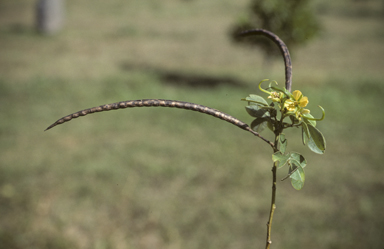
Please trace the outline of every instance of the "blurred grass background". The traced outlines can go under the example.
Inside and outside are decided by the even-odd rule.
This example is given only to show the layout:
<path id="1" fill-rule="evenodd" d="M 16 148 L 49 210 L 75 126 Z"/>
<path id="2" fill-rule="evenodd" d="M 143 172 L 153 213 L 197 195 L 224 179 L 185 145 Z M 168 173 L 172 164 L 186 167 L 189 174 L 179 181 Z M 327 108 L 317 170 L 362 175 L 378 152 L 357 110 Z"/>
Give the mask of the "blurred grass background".
<path id="1" fill-rule="evenodd" d="M 66 28 L 59 35 L 46 37 L 35 34 L 34 26 L 34 2 L 26 0 L 1 0 L 0 8 L 0 248 L 264 248 L 271 192 L 271 149 L 259 139 L 229 124 L 203 114 L 167 108 L 137 108 L 88 116 L 43 132 L 45 128 L 60 117 L 85 108 L 123 100 L 146 98 L 168 98 L 198 103 L 221 110 L 249 123 L 251 119 L 239 99 L 257 91 L 257 83 L 266 77 L 284 83 L 283 59 L 275 62 L 271 68 L 263 68 L 262 52 L 234 46 L 228 36 L 229 28 L 238 16 L 245 13 L 248 0 L 205 0 L 81 1 L 67 0 Z M 384 172 L 383 168 L 384 120 L 381 109 L 384 104 L 384 55 L 383 0 L 316 1 L 317 12 L 323 24 L 323 30 L 319 38 L 302 49 L 291 51 L 293 59 L 293 89 L 301 89 L 310 100 L 309 108 L 319 116 L 316 105 L 321 104 L 326 110 L 326 120 L 318 124 L 327 139 L 327 152 L 322 156 L 314 154 L 301 144 L 299 131 L 288 131 L 289 149 L 303 153 L 308 161 L 305 187 L 300 191 L 295 191 L 288 181 L 278 183 L 277 207 L 272 230 L 273 248 L 382 248 L 384 244 Z M 194 77 L 201 79 L 198 86 L 185 85 Z M 287 172 L 284 168 L 277 173 L 282 179 Z"/>

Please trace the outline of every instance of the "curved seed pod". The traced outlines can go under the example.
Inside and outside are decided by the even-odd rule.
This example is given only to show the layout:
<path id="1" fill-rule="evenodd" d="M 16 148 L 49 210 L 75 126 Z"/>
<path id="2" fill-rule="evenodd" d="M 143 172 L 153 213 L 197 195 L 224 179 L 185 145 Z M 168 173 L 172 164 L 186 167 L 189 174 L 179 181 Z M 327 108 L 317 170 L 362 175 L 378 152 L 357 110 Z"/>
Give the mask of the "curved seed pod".
<path id="1" fill-rule="evenodd" d="M 143 99 L 141 100 L 131 100 L 118 102 L 110 104 L 103 105 L 79 111 L 66 116 L 58 120 L 47 128 L 45 131 L 50 129 L 58 125 L 69 121 L 75 118 L 98 112 L 113 110 L 136 107 L 172 107 L 189 110 L 195 111 L 207 114 L 223 120 L 228 122 L 259 137 L 266 142 L 272 146 L 274 144 L 264 138 L 258 133 L 254 131 L 245 123 L 227 114 L 215 109 L 201 105 L 187 102 L 171 100 L 159 99 Z"/>
<path id="2" fill-rule="evenodd" d="M 292 65 L 290 55 L 287 47 L 285 44 L 278 36 L 271 32 L 263 29 L 254 29 L 252 30 L 248 30 L 240 33 L 239 36 L 244 36 L 244 37 L 248 36 L 257 35 L 261 35 L 265 36 L 269 38 L 275 43 L 277 44 L 283 56 L 285 64 L 285 88 L 290 92 L 291 92 L 292 82 Z"/>

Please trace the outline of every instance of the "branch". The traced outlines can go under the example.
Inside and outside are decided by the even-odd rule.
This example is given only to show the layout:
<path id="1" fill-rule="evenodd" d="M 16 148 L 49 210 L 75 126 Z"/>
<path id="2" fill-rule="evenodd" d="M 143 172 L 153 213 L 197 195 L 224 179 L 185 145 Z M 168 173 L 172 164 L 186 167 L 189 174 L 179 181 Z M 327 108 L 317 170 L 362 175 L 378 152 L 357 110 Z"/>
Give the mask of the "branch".
<path id="1" fill-rule="evenodd" d="M 266 249 L 269 249 L 272 242 L 271 239 L 271 235 L 272 223 L 274 212 L 276 208 L 275 200 L 276 198 L 276 189 L 277 183 L 276 185 L 277 180 L 276 179 L 277 163 L 276 161 L 273 165 L 272 170 L 273 177 L 272 190 L 272 197 L 271 201 L 270 214 L 269 219 L 267 225 L 267 232 L 266 245 Z"/>

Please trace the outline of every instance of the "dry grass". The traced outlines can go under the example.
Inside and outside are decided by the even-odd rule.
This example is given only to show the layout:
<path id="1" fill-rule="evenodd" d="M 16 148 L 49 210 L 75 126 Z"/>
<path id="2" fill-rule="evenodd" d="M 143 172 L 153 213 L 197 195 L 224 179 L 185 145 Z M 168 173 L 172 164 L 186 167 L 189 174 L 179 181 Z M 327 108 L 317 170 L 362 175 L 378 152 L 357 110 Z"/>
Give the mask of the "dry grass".
<path id="1" fill-rule="evenodd" d="M 41 37 L 33 32 L 33 4 L 28 1 L 7 1 L 0 2 L 0 146 L 1 150 L 0 179 L 0 244 L 6 248 L 251 248 L 264 244 L 266 223 L 270 199 L 270 150 L 263 143 L 231 125 L 198 113 L 169 109 L 145 108 L 98 114 L 72 121 L 45 133 L 41 132 L 55 119 L 80 109 L 121 100 L 148 98 L 167 98 L 195 102 L 216 108 L 250 122 L 239 99 L 256 90 L 255 83 L 266 77 L 283 82 L 283 62 L 275 61 L 271 68 L 263 69 L 261 53 L 233 46 L 227 36 L 229 25 L 242 13 L 248 1 L 201 1 L 151 0 L 126 2 L 119 0 L 96 3 L 92 1 L 67 1 L 67 28 L 55 37 Z M 383 189 L 382 177 L 383 119 L 379 110 L 383 103 L 383 45 L 382 18 L 357 15 L 355 5 L 340 5 L 350 2 L 340 1 L 323 7 L 324 30 L 320 37 L 303 49 L 292 51 L 294 66 L 294 88 L 301 88 L 309 98 L 314 114 L 319 103 L 327 110 L 327 117 L 320 127 L 327 139 L 328 150 L 324 156 L 314 155 L 300 144 L 298 131 L 289 132 L 290 149 L 303 152 L 309 161 L 306 185 L 302 191 L 294 191 L 287 182 L 279 183 L 277 208 L 273 231 L 273 248 L 377 248 L 383 245 Z M 229 77 L 245 84 L 241 86 L 220 84 L 216 87 L 197 88 L 165 83 L 160 74 L 175 72 L 184 77 L 191 75 L 208 76 L 220 82 Z M 378 1 L 370 1 L 371 11 L 376 12 Z M 278 173 L 281 179 L 285 174 L 284 170 Z"/>

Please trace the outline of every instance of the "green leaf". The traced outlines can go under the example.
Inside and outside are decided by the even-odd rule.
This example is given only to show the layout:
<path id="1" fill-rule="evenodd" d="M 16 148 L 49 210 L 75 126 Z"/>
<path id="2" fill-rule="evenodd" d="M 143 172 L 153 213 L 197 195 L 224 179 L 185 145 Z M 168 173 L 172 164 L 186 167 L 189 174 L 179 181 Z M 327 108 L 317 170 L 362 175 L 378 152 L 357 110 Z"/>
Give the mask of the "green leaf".
<path id="1" fill-rule="evenodd" d="M 261 108 L 259 105 L 250 105 L 245 107 L 249 115 L 253 117 L 260 118 L 269 117 L 270 115 L 268 109 Z"/>
<path id="2" fill-rule="evenodd" d="M 308 128 L 307 124 L 303 122 L 302 124 L 301 122 L 302 130 L 302 140 L 304 145 L 307 145 L 307 143 L 309 139 L 309 137 L 310 137 Z"/>
<path id="3" fill-rule="evenodd" d="M 285 155 L 283 154 L 279 151 L 275 153 L 272 156 L 272 158 L 273 162 L 277 162 L 279 163 L 277 167 L 277 168 L 281 168 L 282 167 L 286 164 L 290 157 L 289 153 L 288 155 Z"/>
<path id="4" fill-rule="evenodd" d="M 251 124 L 251 129 L 259 133 L 260 133 L 264 130 L 267 125 L 269 121 L 269 119 L 265 118 L 256 118 Z"/>
<path id="5" fill-rule="evenodd" d="M 268 128 L 273 132 L 274 132 L 274 125 L 271 120 L 270 118 L 269 121 L 267 123 Z"/>
<path id="6" fill-rule="evenodd" d="M 282 151 L 280 152 L 284 154 L 286 150 L 287 144 L 287 139 L 285 137 L 285 133 L 284 135 L 283 133 L 279 135 L 278 141 L 279 145 L 279 150 Z"/>
<path id="7" fill-rule="evenodd" d="M 268 104 L 266 100 L 262 97 L 257 95 L 251 94 L 249 96 L 244 99 L 242 99 L 242 100 L 250 102 L 249 104 L 253 103 L 260 104 L 264 106 L 268 106 Z"/>
<path id="8" fill-rule="evenodd" d="M 294 162 L 294 164 L 298 165 L 302 168 L 306 167 L 307 163 L 306 159 L 300 154 L 295 152 L 291 152 L 290 155 L 291 162 Z"/>
<path id="9" fill-rule="evenodd" d="M 326 147 L 326 143 L 325 139 L 323 135 L 317 128 L 310 124 L 307 124 L 308 129 L 310 136 L 308 142 L 308 147 L 314 152 L 320 154 L 324 154 Z"/>
<path id="10" fill-rule="evenodd" d="M 304 172 L 303 168 L 305 167 L 307 163 L 305 158 L 300 154 L 295 152 L 290 152 L 289 155 L 288 163 L 290 167 L 289 166 L 289 170 L 288 175 L 281 180 L 282 181 L 288 178 L 289 177 L 291 178 L 291 183 L 294 187 L 296 189 L 302 188 L 302 187 L 304 183 Z M 293 176 L 294 180 L 292 180 Z M 295 172 L 298 171 L 298 173 Z"/>
<path id="11" fill-rule="evenodd" d="M 302 115 L 303 117 L 303 121 L 308 124 L 310 124 L 314 126 L 316 126 L 316 121 L 314 120 L 310 120 L 305 118 L 310 118 L 314 119 L 314 118 L 311 114 L 307 113 Z"/>
<path id="12" fill-rule="evenodd" d="M 260 109 L 262 109 L 266 110 L 270 112 L 274 110 L 277 110 L 272 106 L 260 106 Z"/>
<path id="13" fill-rule="evenodd" d="M 300 190 L 303 188 L 305 180 L 305 176 L 304 169 L 293 162 L 293 164 L 292 169 L 290 166 L 289 172 L 291 180 L 291 184 L 296 190 Z M 293 172 L 294 171 L 296 172 Z"/>

